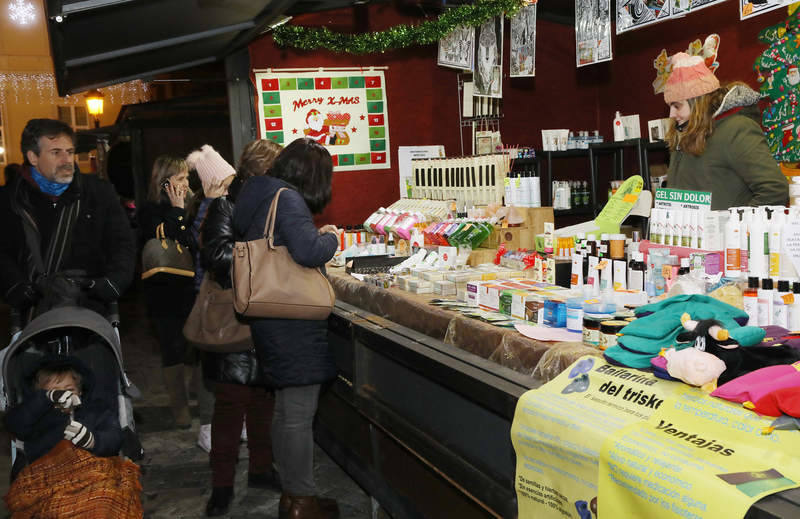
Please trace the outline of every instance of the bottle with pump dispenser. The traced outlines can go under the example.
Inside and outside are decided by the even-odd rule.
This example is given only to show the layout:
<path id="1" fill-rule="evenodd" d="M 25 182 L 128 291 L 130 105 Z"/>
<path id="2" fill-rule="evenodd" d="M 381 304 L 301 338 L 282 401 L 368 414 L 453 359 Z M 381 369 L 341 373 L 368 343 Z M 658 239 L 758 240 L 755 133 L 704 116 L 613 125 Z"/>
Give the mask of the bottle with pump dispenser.
<path id="1" fill-rule="evenodd" d="M 738 212 L 732 207 L 729 211 L 729 217 L 724 229 L 725 241 L 725 277 L 736 278 L 741 276 L 740 255 L 740 228 L 738 216 Z"/>
<path id="2" fill-rule="evenodd" d="M 750 225 L 752 222 L 752 213 L 749 207 L 742 207 L 737 210 L 740 214 L 741 223 L 740 224 L 740 265 L 741 275 L 743 278 L 748 276 L 749 272 L 749 258 L 750 242 L 749 233 Z"/>
<path id="3" fill-rule="evenodd" d="M 772 208 L 772 211 L 769 226 L 769 237 L 768 241 L 769 247 L 769 275 L 772 277 L 779 277 L 781 270 L 781 246 L 782 228 L 785 220 L 782 206 Z"/>
<path id="4" fill-rule="evenodd" d="M 752 217 L 749 226 L 749 247 L 748 269 L 750 275 L 759 279 L 767 277 L 768 273 L 769 258 L 768 237 L 766 222 L 766 214 L 763 208 L 752 208 Z"/>

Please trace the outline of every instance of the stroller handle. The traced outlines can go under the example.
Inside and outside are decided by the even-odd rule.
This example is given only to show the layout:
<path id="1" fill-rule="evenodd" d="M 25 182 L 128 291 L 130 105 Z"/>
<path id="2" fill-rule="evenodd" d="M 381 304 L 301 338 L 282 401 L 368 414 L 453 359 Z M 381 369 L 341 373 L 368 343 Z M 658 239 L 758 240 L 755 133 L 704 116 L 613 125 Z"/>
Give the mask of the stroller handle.
<path id="1" fill-rule="evenodd" d="M 115 300 L 108 304 L 108 319 L 111 324 L 114 328 L 118 328 L 120 323 L 119 303 Z"/>
<path id="2" fill-rule="evenodd" d="M 12 307 L 9 312 L 10 326 L 10 333 L 12 337 L 17 333 L 22 330 L 22 315 L 20 310 Z"/>

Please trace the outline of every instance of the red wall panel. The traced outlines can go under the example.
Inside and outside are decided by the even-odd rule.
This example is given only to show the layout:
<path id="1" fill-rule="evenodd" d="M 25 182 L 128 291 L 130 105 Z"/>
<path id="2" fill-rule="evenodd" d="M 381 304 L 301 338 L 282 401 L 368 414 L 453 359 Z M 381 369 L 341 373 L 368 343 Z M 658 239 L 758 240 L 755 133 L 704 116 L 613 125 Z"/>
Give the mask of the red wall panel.
<path id="1" fill-rule="evenodd" d="M 502 136 L 505 143 L 541 147 L 541 128 L 568 128 L 575 130 L 598 130 L 608 141 L 611 137 L 611 123 L 616 109 L 628 114 L 638 113 L 645 133 L 647 120 L 668 116 L 662 95 L 654 96 L 651 83 L 656 78 L 652 62 L 663 47 L 671 54 L 686 49 L 690 41 L 715 32 L 721 36 L 718 77 L 723 81 L 739 79 L 757 87 L 752 67 L 754 60 L 765 47 L 755 39 L 760 30 L 785 18 L 786 11 L 781 9 L 740 23 L 736 3 L 726 2 L 681 18 L 612 37 L 614 61 L 576 69 L 574 27 L 538 20 L 535 78 L 508 78 L 508 22 L 505 35 Z M 334 173 L 333 201 L 319 220 L 343 225 L 357 224 L 376 208 L 398 199 L 397 146 L 443 144 L 449 156 L 460 155 L 456 70 L 436 66 L 437 46 L 433 45 L 364 56 L 337 54 L 326 50 L 306 51 L 278 48 L 268 34 L 250 44 L 251 67 L 258 68 L 388 66 L 386 73 L 392 169 Z M 312 26 L 325 26 L 334 31 L 351 32 L 377 31 L 402 23 L 418 23 L 422 20 L 401 14 L 390 4 L 370 5 L 359 27 L 354 28 L 354 11 L 349 8 L 295 17 L 290 23 Z M 469 134 L 464 131 L 465 151 L 470 152 Z"/>

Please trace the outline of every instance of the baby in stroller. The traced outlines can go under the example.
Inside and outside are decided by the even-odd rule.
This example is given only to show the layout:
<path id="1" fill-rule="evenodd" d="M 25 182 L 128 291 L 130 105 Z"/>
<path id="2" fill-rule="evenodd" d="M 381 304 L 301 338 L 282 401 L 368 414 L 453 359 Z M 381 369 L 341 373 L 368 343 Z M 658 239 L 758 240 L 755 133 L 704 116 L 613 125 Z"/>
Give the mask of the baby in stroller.
<path id="1" fill-rule="evenodd" d="M 95 393 L 93 372 L 76 357 L 60 355 L 44 355 L 27 376 L 28 385 L 23 388 L 22 402 L 10 408 L 5 418 L 5 427 L 23 443 L 28 465 L 22 468 L 16 462 L 12 474 L 14 480 L 5 499 L 13 518 L 36 517 L 91 517 L 142 518 L 138 465 L 117 456 L 124 438 L 112 400 Z"/>

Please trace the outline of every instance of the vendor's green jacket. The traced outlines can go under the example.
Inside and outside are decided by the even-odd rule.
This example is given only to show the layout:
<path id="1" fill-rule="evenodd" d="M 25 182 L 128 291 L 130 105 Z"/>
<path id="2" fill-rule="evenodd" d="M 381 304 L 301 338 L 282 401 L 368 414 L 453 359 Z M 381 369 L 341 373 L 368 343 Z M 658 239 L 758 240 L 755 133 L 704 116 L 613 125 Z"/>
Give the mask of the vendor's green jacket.
<path id="1" fill-rule="evenodd" d="M 759 94 L 744 85 L 735 85 L 728 93 L 716 114 L 713 131 L 706 143 L 706 148 L 703 154 L 696 156 L 678 149 L 671 154 L 668 173 L 667 188 L 712 192 L 712 210 L 727 209 L 731 207 L 768 205 L 786 205 L 788 201 L 788 183 L 770 152 L 760 125 L 761 116 L 757 105 Z"/>

